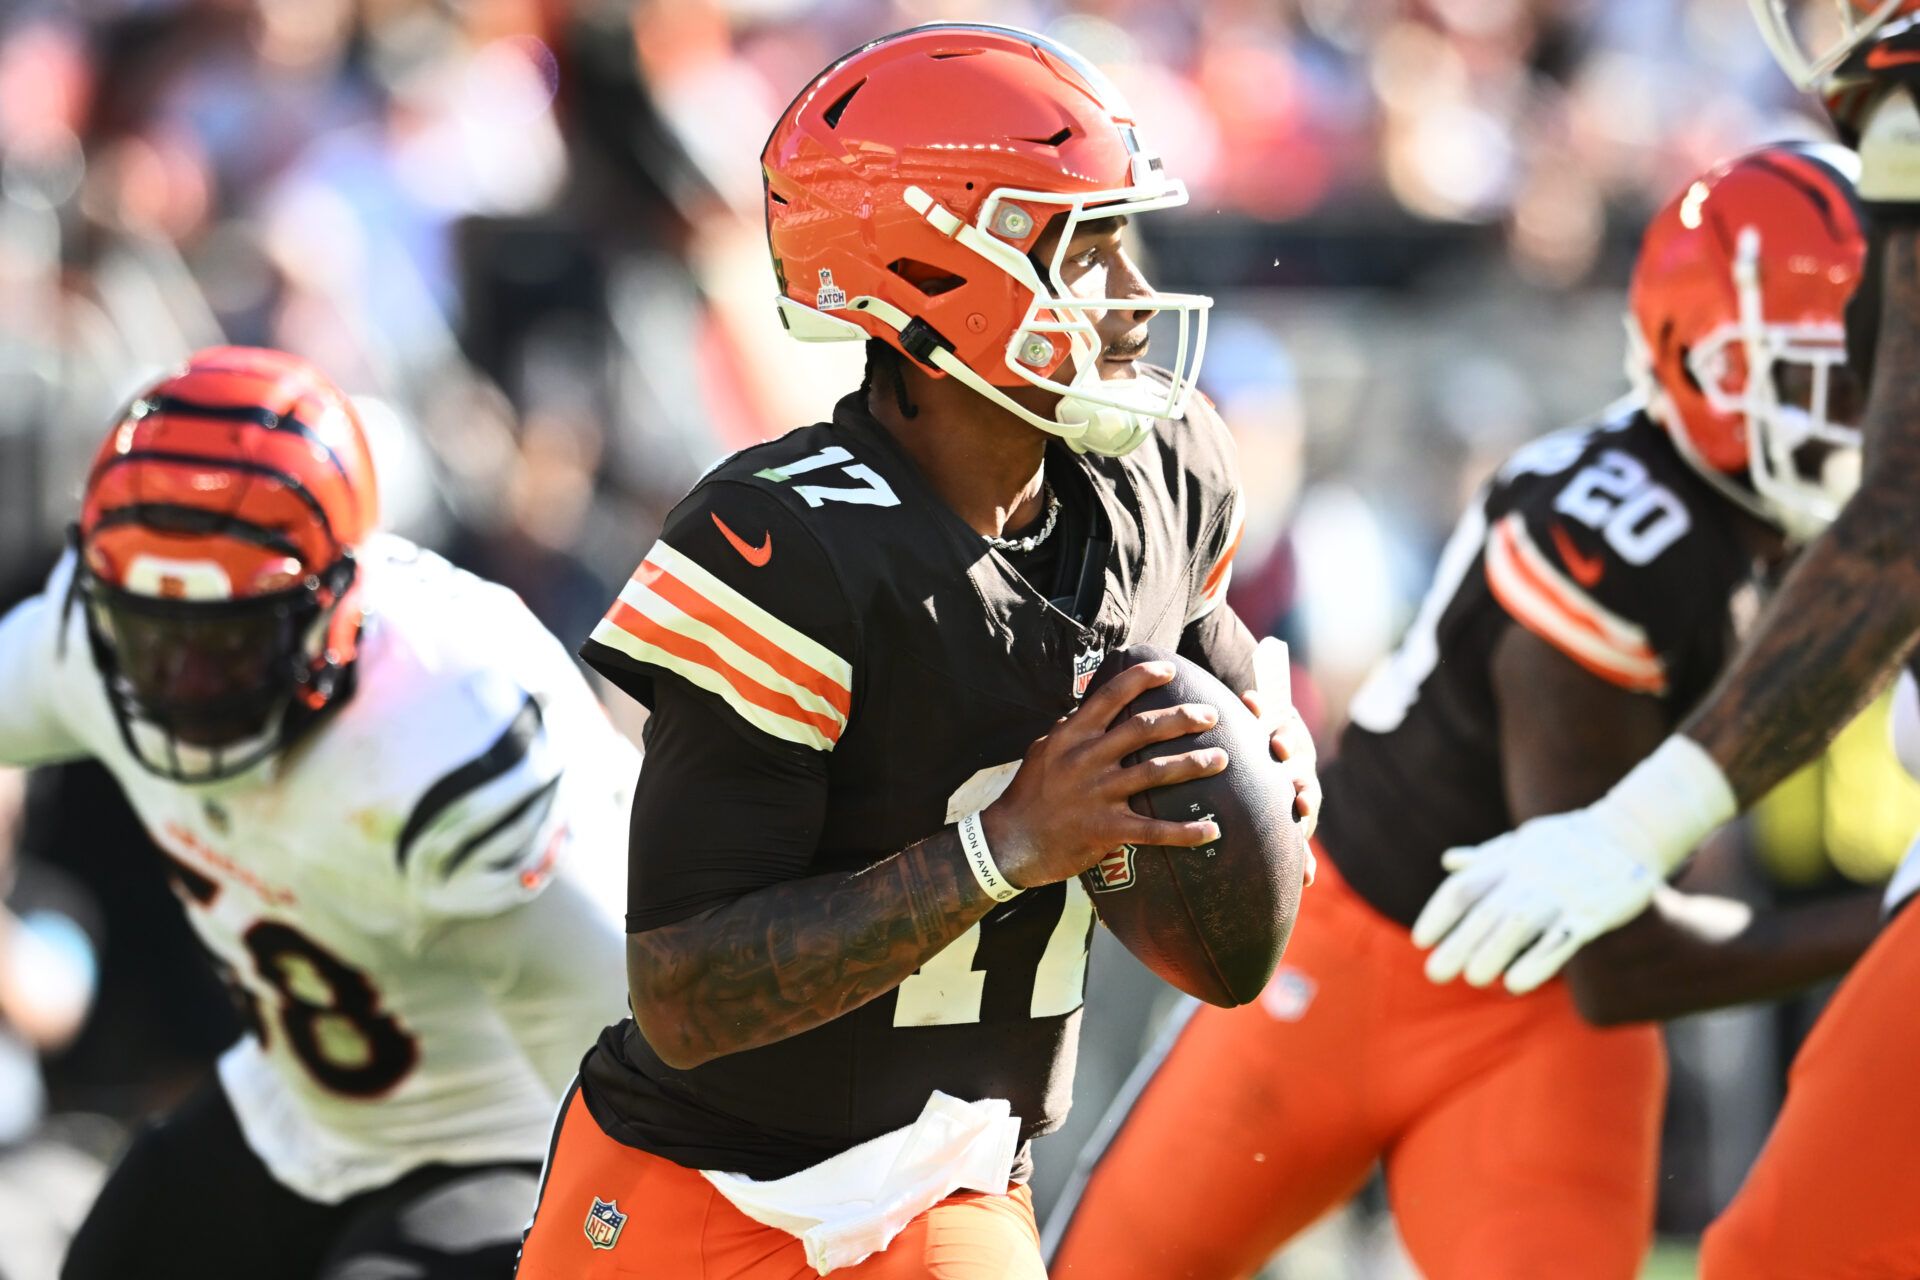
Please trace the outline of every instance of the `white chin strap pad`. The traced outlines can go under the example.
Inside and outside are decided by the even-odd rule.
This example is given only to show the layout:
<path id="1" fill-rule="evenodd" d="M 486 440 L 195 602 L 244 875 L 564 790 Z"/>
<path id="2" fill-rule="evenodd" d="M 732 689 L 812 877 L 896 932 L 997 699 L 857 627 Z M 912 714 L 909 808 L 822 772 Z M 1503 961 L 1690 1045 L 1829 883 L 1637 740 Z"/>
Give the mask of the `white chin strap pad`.
<path id="1" fill-rule="evenodd" d="M 1151 434 L 1155 419 L 1142 414 L 1090 402 L 1071 396 L 1063 396 L 1057 403 L 1054 414 L 1060 429 L 1055 431 L 1078 452 L 1117 457 L 1132 452 Z"/>

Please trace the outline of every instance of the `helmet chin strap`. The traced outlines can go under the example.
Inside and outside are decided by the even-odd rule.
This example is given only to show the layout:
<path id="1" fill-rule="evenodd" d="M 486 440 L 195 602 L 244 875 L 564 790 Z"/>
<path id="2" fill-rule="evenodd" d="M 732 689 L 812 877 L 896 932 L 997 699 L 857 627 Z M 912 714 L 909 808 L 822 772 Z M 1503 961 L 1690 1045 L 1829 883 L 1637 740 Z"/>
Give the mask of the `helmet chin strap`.
<path id="1" fill-rule="evenodd" d="M 1124 456 L 1146 440 L 1160 420 L 1144 412 L 1083 399 L 1069 393 L 1060 397 L 1050 419 L 1028 408 L 976 372 L 944 346 L 929 342 L 920 358 L 1036 428 L 1063 439 L 1076 452 L 1115 457 Z M 905 331 L 914 318 L 878 297 L 864 296 L 850 300 L 848 308 L 870 314 L 898 332 Z M 1101 382 L 1102 394 L 1109 398 L 1123 398 L 1139 394 L 1126 384 Z M 1097 368 L 1076 373 L 1072 387 L 1090 379 L 1098 381 Z"/>

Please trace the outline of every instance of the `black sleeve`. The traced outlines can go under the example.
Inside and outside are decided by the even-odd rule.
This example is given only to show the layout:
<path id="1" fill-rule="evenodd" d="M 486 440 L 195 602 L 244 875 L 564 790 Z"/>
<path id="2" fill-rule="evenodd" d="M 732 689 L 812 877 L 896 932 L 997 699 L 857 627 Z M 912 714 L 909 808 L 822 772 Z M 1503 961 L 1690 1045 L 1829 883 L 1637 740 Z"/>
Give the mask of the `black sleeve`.
<path id="1" fill-rule="evenodd" d="M 1743 566 L 1722 554 L 1714 529 L 1726 523 L 1711 506 L 1696 516 L 1698 504 L 1725 502 L 1673 466 L 1649 466 L 1657 460 L 1643 443 L 1637 451 L 1607 443 L 1621 433 L 1608 432 L 1572 466 L 1552 475 L 1522 475 L 1494 496 L 1484 555 L 1485 578 L 1494 598 L 1509 616 L 1600 678 L 1633 691 L 1666 698 L 1696 684 L 1723 660 L 1726 600 Z"/>
<path id="2" fill-rule="evenodd" d="M 628 694 L 651 708 L 659 676 L 675 676 L 760 731 L 804 751 L 831 751 L 850 712 L 859 639 L 856 619 L 841 588 L 831 559 L 806 523 L 781 499 L 753 481 L 719 480 L 700 485 L 670 513 L 660 536 L 579 652 L 584 661 Z"/>
<path id="3" fill-rule="evenodd" d="M 747 726 L 726 709 L 675 677 L 657 674 L 652 681 L 655 706 L 644 731 L 645 755 L 630 818 L 627 931 L 641 932 L 684 919 L 758 889 L 808 874 L 817 845 L 827 802 L 826 754 L 795 752 Z"/>
<path id="4" fill-rule="evenodd" d="M 1249 629 L 1228 604 L 1222 602 L 1184 628 L 1178 648 L 1179 654 L 1195 662 L 1217 677 L 1237 695 L 1256 688 L 1253 659 L 1256 642 Z"/>

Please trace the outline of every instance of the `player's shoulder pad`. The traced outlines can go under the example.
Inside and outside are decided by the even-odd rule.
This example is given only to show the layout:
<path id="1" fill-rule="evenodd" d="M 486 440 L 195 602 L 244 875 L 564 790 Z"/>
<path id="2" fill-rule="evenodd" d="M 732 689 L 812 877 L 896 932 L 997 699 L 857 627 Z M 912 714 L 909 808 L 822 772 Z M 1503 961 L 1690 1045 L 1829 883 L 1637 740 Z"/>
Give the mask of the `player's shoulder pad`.
<path id="1" fill-rule="evenodd" d="M 1591 426 L 1546 436 L 1516 451 L 1497 475 L 1487 498 L 1488 528 L 1484 559 L 1488 588 L 1511 616 L 1595 674 L 1635 692 L 1665 695 L 1679 654 L 1707 617 L 1722 618 L 1745 563 L 1727 552 L 1732 514 L 1725 503 L 1680 457 L 1661 427 L 1627 408 Z"/>
<path id="2" fill-rule="evenodd" d="M 1230 431 L 1211 399 L 1197 389 L 1189 400 L 1184 418 L 1160 423 L 1153 437 L 1168 491 L 1183 497 L 1192 549 L 1192 593 L 1187 622 L 1188 626 L 1223 602 L 1230 586 L 1232 566 L 1244 527 L 1245 513 L 1240 484 L 1236 446 Z M 1144 375 L 1166 380 L 1164 370 L 1149 368 Z"/>
<path id="3" fill-rule="evenodd" d="M 1239 491 L 1239 473 L 1236 443 L 1214 402 L 1197 388 L 1190 396 L 1183 418 L 1159 422 L 1152 438 L 1163 465 L 1186 476 L 1214 501 L 1224 502 Z M 1151 366 L 1144 368 L 1142 376 L 1165 382 L 1170 378 L 1164 370 Z"/>
<path id="4" fill-rule="evenodd" d="M 842 582 L 839 562 L 852 558 L 852 548 L 834 554 L 833 511 L 815 512 L 802 489 L 818 486 L 874 490 L 836 455 L 822 466 L 804 466 L 823 452 L 769 447 L 737 455 L 702 481 L 671 513 L 661 533 L 582 648 L 582 657 L 620 687 L 651 705 L 653 680 L 663 675 L 680 679 L 726 707 L 757 738 L 808 752 L 829 751 L 837 744 L 851 715 L 860 642 L 859 617 Z M 823 510 L 841 501 L 830 497 L 818 499 Z"/>
<path id="5" fill-rule="evenodd" d="M 363 557 L 370 621 L 357 690 L 326 737 L 327 760 L 314 759 L 315 772 L 377 777 L 378 807 L 393 818 L 386 852 L 416 904 L 434 914 L 491 914 L 530 899 L 542 889 L 570 825 L 566 779 L 584 760 L 613 754 L 619 737 L 592 704 L 592 694 L 563 648 L 513 593 L 396 539 L 384 539 Z"/>
<path id="6" fill-rule="evenodd" d="M 435 914 L 491 914 L 536 895 L 566 833 L 558 803 L 566 765 L 540 698 L 501 673 L 480 673 L 468 679 L 461 690 L 468 704 L 456 710 L 466 730 L 485 725 L 491 736 L 474 752 L 437 775 L 414 795 L 394 844 L 395 860 L 416 902 Z"/>

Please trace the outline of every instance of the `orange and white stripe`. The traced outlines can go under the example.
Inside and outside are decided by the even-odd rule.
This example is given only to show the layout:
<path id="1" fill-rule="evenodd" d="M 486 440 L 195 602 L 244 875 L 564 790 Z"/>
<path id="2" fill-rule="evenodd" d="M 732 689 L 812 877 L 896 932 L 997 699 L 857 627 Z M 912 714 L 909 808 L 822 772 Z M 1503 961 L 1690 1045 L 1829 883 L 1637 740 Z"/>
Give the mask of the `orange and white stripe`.
<path id="1" fill-rule="evenodd" d="M 1516 620 L 1593 673 L 1617 685 L 1638 692 L 1664 694 L 1668 687 L 1667 673 L 1643 628 L 1609 611 L 1584 592 L 1537 547 L 1519 513 L 1510 513 L 1495 525 L 1486 543 L 1485 564 L 1489 586 L 1500 603 Z"/>
<path id="2" fill-rule="evenodd" d="M 1244 531 L 1244 518 L 1242 504 L 1236 496 L 1231 514 L 1225 548 L 1211 566 L 1203 582 L 1191 613 L 1184 621 L 1187 626 L 1206 616 L 1226 598 L 1232 577 L 1232 564 Z"/>
<path id="3" fill-rule="evenodd" d="M 592 634 L 592 639 L 640 662 L 658 666 L 720 696 L 749 723 L 776 738 L 821 750 L 832 750 L 844 731 L 850 711 L 852 667 L 845 659 L 780 620 L 664 541 L 657 541 Z"/>

